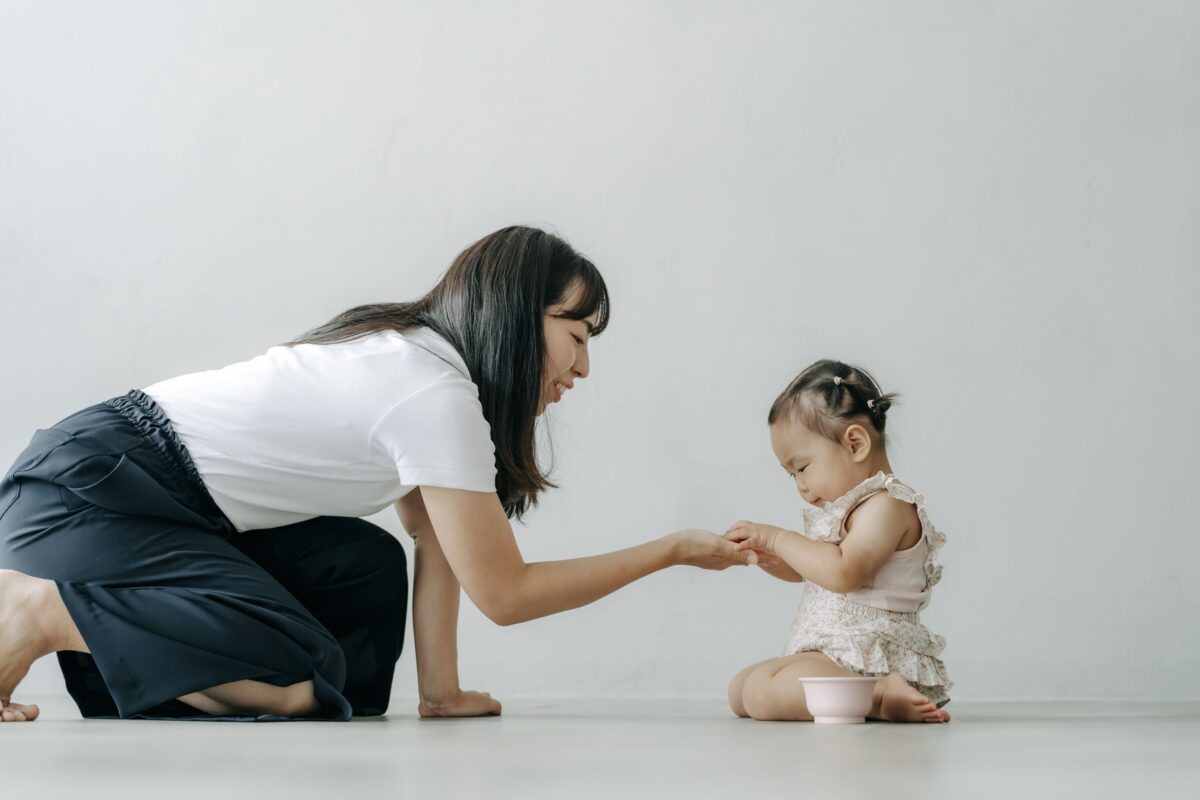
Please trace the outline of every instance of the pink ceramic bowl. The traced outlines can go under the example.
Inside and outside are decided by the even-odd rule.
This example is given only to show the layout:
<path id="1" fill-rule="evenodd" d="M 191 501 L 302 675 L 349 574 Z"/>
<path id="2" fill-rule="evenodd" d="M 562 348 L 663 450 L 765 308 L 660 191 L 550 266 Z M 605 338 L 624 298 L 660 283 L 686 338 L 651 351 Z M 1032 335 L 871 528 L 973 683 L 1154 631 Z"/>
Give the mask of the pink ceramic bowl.
<path id="1" fill-rule="evenodd" d="M 863 723 L 872 706 L 874 687 L 879 678 L 857 677 L 799 677 L 803 686 L 807 708 L 815 723 L 844 724 Z"/>

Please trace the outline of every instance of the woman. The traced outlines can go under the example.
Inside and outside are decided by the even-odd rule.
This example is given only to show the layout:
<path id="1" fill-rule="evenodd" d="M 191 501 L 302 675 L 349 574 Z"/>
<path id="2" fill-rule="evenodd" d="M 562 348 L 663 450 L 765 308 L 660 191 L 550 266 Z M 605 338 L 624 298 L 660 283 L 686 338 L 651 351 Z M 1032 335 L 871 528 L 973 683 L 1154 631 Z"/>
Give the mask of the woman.
<path id="1" fill-rule="evenodd" d="M 535 418 L 589 374 L 588 344 L 609 322 L 607 288 L 595 267 L 559 238 L 536 229 L 510 226 L 466 248 L 431 293 L 415 302 L 354 307 L 301 338 L 242 364 L 172 379 L 87 408 L 38 433 L 0 484 L 0 719 L 6 722 L 36 719 L 38 707 L 12 702 L 12 693 L 35 659 L 56 651 L 69 689 L 85 717 L 344 718 L 384 714 L 404 634 L 408 586 L 404 549 L 385 530 L 359 519 L 394 503 L 402 525 L 415 540 L 414 629 L 422 717 L 499 714 L 501 705 L 485 693 L 462 691 L 457 676 L 456 632 L 460 587 L 497 624 L 508 625 L 585 605 L 653 571 L 681 563 L 720 570 L 742 560 L 729 541 L 689 529 L 626 550 L 574 560 L 525 564 L 508 520 L 527 511 L 551 484 L 536 462 Z"/>

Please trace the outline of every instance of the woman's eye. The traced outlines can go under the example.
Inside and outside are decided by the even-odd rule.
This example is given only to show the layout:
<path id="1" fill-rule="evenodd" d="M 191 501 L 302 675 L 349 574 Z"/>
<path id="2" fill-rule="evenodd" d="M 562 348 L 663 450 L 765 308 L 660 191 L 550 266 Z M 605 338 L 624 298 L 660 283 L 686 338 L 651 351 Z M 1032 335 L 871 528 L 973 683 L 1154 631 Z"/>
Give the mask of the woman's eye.
<path id="1" fill-rule="evenodd" d="M 583 340 L 580 337 L 573 335 L 573 338 L 577 344 L 582 345 L 584 344 Z"/>

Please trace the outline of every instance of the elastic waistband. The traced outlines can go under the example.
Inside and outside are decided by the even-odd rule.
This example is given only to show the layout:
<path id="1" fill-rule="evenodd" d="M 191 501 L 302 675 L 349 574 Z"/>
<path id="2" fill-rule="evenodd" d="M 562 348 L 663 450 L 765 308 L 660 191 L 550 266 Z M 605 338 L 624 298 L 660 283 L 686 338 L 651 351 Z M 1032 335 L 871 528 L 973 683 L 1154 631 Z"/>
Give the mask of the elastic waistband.
<path id="1" fill-rule="evenodd" d="M 156 450 L 166 465 L 172 468 L 170 479 L 173 488 L 185 494 L 194 504 L 195 510 L 224 519 L 224 515 L 216 505 L 208 491 L 190 455 L 174 430 L 168 417 L 154 399 L 139 389 L 132 389 L 126 395 L 106 400 L 104 404 L 119 412 Z"/>
<path id="2" fill-rule="evenodd" d="M 850 600 L 844 595 L 822 589 L 820 594 L 813 592 L 814 585 L 809 585 L 805 590 L 805 602 L 819 602 L 818 597 L 826 598 L 826 603 L 836 605 L 838 609 L 859 617 L 874 619 L 885 619 L 920 624 L 920 617 L 919 612 L 899 612 L 867 605 Z"/>
<path id="3" fill-rule="evenodd" d="M 845 599 L 845 607 L 848 612 L 858 616 L 873 618 L 882 618 L 919 624 L 920 620 L 919 613 L 901 612 L 869 606 Z"/>

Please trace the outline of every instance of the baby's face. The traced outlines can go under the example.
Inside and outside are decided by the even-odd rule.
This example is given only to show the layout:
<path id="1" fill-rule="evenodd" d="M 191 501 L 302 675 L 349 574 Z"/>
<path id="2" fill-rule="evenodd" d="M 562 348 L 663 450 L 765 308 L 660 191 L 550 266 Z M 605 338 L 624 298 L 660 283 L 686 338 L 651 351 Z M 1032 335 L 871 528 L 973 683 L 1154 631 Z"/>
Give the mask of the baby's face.
<path id="1" fill-rule="evenodd" d="M 794 480 L 798 491 L 806 502 L 818 506 L 837 499 L 861 482 L 858 478 L 861 468 L 854 456 L 852 448 L 832 441 L 808 429 L 797 421 L 781 420 L 770 427 L 772 447 L 780 463 Z"/>

